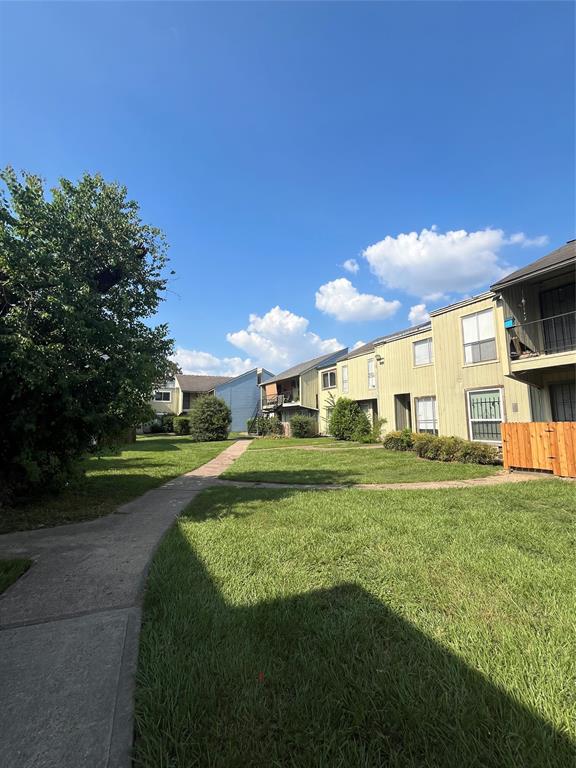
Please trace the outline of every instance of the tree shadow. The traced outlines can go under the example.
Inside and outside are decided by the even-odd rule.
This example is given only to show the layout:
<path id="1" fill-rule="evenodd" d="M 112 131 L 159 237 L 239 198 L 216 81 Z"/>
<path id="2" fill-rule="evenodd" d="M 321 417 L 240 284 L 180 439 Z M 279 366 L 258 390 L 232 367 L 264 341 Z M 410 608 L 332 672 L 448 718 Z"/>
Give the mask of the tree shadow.
<path id="1" fill-rule="evenodd" d="M 203 765 L 239 768 L 277 766 L 347 768 L 351 766 L 409 768 L 567 768 L 576 759 L 575 745 L 538 715 L 353 582 L 247 605 L 228 605 L 220 589 L 177 526 L 169 533 L 170 558 L 154 564 L 149 579 L 142 633 L 137 708 L 136 765 L 185 767 Z M 227 581 L 224 591 L 235 589 Z"/>

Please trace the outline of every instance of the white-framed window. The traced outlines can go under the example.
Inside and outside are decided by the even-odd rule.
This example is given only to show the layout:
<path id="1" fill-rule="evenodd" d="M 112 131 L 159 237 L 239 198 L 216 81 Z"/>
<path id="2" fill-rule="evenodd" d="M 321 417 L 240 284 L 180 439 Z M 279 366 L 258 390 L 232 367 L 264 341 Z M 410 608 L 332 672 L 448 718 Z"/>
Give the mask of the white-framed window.
<path id="1" fill-rule="evenodd" d="M 342 390 L 345 394 L 349 392 L 349 378 L 348 365 L 343 365 L 341 370 L 342 376 Z"/>
<path id="2" fill-rule="evenodd" d="M 332 407 L 326 407 L 325 410 L 325 426 L 326 432 L 328 432 L 330 427 L 330 420 L 331 420 L 334 408 Z"/>
<path id="3" fill-rule="evenodd" d="M 167 390 L 157 390 L 154 394 L 154 401 L 161 402 L 171 402 L 171 391 Z"/>
<path id="4" fill-rule="evenodd" d="M 467 364 L 488 361 L 497 359 L 497 353 L 494 323 L 494 314 L 492 309 L 488 309 L 483 311 L 475 313 L 462 317 L 462 324 L 464 351 L 464 359 Z"/>
<path id="5" fill-rule="evenodd" d="M 420 433 L 438 434 L 438 423 L 436 403 L 436 396 L 427 396 L 423 397 L 415 398 L 416 422 L 416 431 Z"/>
<path id="6" fill-rule="evenodd" d="M 371 388 L 376 388 L 376 381 L 375 362 L 374 358 L 370 358 L 367 362 L 368 374 L 368 388 L 373 389 Z"/>
<path id="7" fill-rule="evenodd" d="M 492 389 L 472 390 L 467 392 L 468 406 L 469 430 L 471 439 L 486 442 L 501 442 L 501 424 L 503 420 L 502 391 L 499 387 Z"/>
<path id="8" fill-rule="evenodd" d="M 418 341 L 413 342 L 413 351 L 414 365 L 417 366 L 432 364 L 433 360 L 433 354 L 432 337 Z"/>
<path id="9" fill-rule="evenodd" d="M 336 387 L 336 371 L 332 370 L 328 371 L 322 373 L 322 389 L 328 389 Z"/>

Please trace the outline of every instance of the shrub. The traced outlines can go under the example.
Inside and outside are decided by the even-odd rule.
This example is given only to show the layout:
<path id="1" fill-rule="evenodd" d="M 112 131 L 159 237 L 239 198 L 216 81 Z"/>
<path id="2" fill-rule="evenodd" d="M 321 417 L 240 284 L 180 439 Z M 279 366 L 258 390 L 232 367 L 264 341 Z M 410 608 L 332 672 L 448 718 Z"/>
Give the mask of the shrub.
<path id="1" fill-rule="evenodd" d="M 275 435 L 283 435 L 283 429 L 281 420 L 276 416 L 267 417 L 262 415 L 258 416 L 248 420 L 247 425 L 247 431 L 252 434 L 257 434 L 262 436 Z"/>
<path id="2" fill-rule="evenodd" d="M 496 447 L 455 437 L 440 437 L 428 434 L 415 435 L 414 450 L 418 456 L 431 460 L 448 461 L 454 461 L 466 463 L 495 464 L 499 463 L 499 455 Z"/>
<path id="3" fill-rule="evenodd" d="M 305 415 L 297 415 L 293 416 L 290 422 L 291 432 L 292 436 L 296 438 L 301 438 L 312 437 L 318 434 L 317 424 L 317 420 L 311 416 Z"/>
<path id="4" fill-rule="evenodd" d="M 410 429 L 406 428 L 401 431 L 392 431 L 385 435 L 383 442 L 383 447 L 389 450 L 405 451 L 413 449 L 415 439 L 415 435 Z"/>
<path id="5" fill-rule="evenodd" d="M 417 456 L 424 458 L 428 458 L 427 453 L 433 450 L 434 445 L 438 439 L 435 435 L 427 433 L 415 433 L 413 439 L 413 449 Z"/>
<path id="6" fill-rule="evenodd" d="M 462 445 L 457 456 L 457 460 L 463 463 L 494 464 L 500 463 L 500 456 L 498 448 L 495 446 L 469 441 L 462 441 Z"/>
<path id="7" fill-rule="evenodd" d="M 162 414 L 161 419 L 161 424 L 164 432 L 168 433 L 174 431 L 174 414 L 170 413 L 165 413 L 167 414 Z"/>
<path id="8" fill-rule="evenodd" d="M 163 426 L 161 422 L 159 421 L 153 421 L 149 426 L 149 432 L 152 434 L 157 434 L 162 433 L 165 431 Z"/>
<path id="9" fill-rule="evenodd" d="M 339 440 L 361 440 L 371 432 L 370 421 L 357 402 L 347 398 L 341 397 L 336 401 L 329 424 L 329 428 L 330 434 Z"/>
<path id="10" fill-rule="evenodd" d="M 190 420 L 188 415 L 181 415 L 173 418 L 173 430 L 176 435 L 186 435 L 190 434 Z"/>
<path id="11" fill-rule="evenodd" d="M 207 442 L 227 439 L 232 418 L 230 408 L 222 399 L 209 395 L 195 399 L 189 412 L 190 434 L 195 441 Z"/>

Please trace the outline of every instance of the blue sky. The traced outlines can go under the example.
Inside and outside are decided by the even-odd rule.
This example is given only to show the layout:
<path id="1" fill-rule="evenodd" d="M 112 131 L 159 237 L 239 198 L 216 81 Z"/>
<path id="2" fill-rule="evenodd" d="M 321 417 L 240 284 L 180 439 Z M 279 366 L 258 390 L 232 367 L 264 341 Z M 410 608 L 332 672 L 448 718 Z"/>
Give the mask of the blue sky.
<path id="1" fill-rule="evenodd" d="M 122 182 L 140 203 L 144 219 L 166 231 L 175 275 L 158 319 L 169 323 L 183 369 L 193 372 L 233 372 L 262 363 L 276 372 L 300 359 L 406 327 L 433 308 L 480 290 L 505 271 L 533 260 L 574 236 L 574 6 L 569 3 L 542 2 L 480 3 L 49 3 L 2 3 L 0 162 L 42 174 L 51 184 L 58 176 L 76 178 L 85 170 Z"/>

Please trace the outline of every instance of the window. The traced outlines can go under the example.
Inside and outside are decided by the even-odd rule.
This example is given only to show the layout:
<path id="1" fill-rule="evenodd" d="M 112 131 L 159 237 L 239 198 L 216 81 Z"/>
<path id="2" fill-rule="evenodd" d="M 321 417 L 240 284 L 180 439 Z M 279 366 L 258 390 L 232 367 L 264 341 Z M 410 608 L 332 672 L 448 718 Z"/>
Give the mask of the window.
<path id="1" fill-rule="evenodd" d="M 154 401 L 165 402 L 171 402 L 171 392 L 166 390 L 157 390 L 154 394 Z"/>
<path id="2" fill-rule="evenodd" d="M 432 338 L 428 338 L 423 340 L 415 342 L 413 344 L 414 365 L 417 366 L 431 364 L 433 360 Z"/>
<path id="3" fill-rule="evenodd" d="M 376 388 L 376 379 L 375 366 L 375 362 L 374 358 L 370 358 L 367 363 L 368 367 L 368 388 L 373 389 L 371 388 Z"/>
<path id="4" fill-rule="evenodd" d="M 438 434 L 438 424 L 436 406 L 436 397 L 432 396 L 415 398 L 416 414 L 416 431 L 420 433 Z"/>
<path id="5" fill-rule="evenodd" d="M 325 412 L 325 423 L 326 427 L 325 430 L 328 434 L 330 427 L 330 422 L 332 417 L 333 411 L 333 407 L 326 407 Z"/>
<path id="6" fill-rule="evenodd" d="M 500 389 L 470 391 L 467 393 L 470 434 L 471 439 L 492 442 L 500 442 L 501 438 L 502 408 Z"/>
<path id="7" fill-rule="evenodd" d="M 462 318 L 462 323 L 464 347 L 464 357 L 465 363 L 476 363 L 497 359 L 493 312 L 492 308 L 484 311 L 469 315 Z"/>
<path id="8" fill-rule="evenodd" d="M 322 374 L 322 388 L 325 389 L 334 388 L 336 385 L 336 370 L 328 371 Z"/>
<path id="9" fill-rule="evenodd" d="M 342 368 L 342 390 L 345 394 L 349 392 L 349 382 L 348 365 L 344 365 Z"/>

